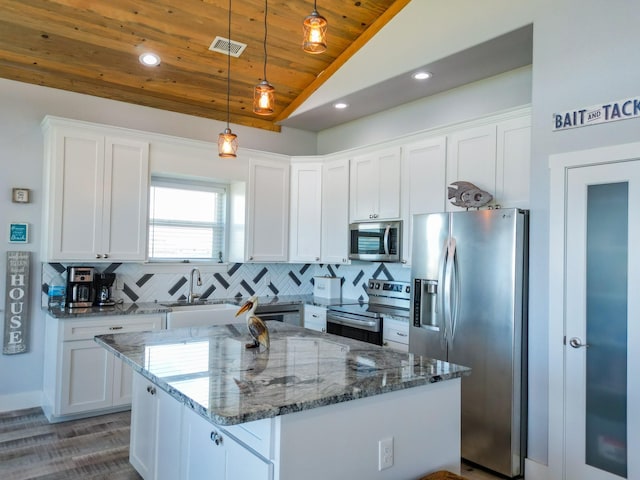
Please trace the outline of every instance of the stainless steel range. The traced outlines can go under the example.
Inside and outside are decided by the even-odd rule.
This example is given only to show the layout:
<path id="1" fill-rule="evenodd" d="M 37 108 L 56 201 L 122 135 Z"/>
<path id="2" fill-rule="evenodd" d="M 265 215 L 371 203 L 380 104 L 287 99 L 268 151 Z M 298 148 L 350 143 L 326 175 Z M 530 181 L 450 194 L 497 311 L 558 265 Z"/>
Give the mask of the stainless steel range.
<path id="1" fill-rule="evenodd" d="M 334 305 L 327 308 L 327 332 L 379 345 L 383 344 L 383 322 L 386 317 L 408 319 L 410 307 L 410 283 L 406 282 L 371 279 L 367 283 L 365 290 L 369 298 L 367 303 Z"/>

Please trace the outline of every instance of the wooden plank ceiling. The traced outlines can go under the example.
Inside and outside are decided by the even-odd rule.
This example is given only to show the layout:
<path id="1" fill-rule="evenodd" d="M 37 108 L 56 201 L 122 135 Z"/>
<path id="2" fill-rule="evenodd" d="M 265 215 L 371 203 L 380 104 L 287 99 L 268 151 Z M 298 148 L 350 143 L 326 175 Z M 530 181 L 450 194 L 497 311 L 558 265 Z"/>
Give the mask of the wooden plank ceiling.
<path id="1" fill-rule="evenodd" d="M 0 0 L 0 77 L 223 121 L 227 120 L 227 56 L 208 49 L 215 36 L 228 37 L 228 0 Z M 231 39 L 248 45 L 240 58 L 231 58 L 230 121 L 236 124 L 278 131 L 277 120 L 285 118 L 411 0 L 317 0 L 317 11 L 328 20 L 328 50 L 322 54 L 312 55 L 302 51 L 302 20 L 313 11 L 313 1 L 269 0 L 267 12 L 267 79 L 276 89 L 277 106 L 273 116 L 261 117 L 252 113 L 253 87 L 263 79 L 264 57 L 264 0 L 235 0 L 232 4 Z M 145 50 L 159 54 L 163 62 L 158 67 L 144 67 L 137 59 Z"/>

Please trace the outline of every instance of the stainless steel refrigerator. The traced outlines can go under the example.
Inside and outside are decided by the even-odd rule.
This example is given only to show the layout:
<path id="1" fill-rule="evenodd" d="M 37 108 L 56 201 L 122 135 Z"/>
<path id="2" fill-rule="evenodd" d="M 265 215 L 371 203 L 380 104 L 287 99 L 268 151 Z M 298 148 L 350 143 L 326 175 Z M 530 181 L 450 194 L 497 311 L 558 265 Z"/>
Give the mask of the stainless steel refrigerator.
<path id="1" fill-rule="evenodd" d="M 411 325 L 409 339 L 410 352 L 470 367 L 472 375 L 462 378 L 462 455 L 465 459 L 510 477 L 522 476 L 526 445 L 526 339 L 528 252 L 528 212 L 516 209 L 486 210 L 417 215 L 413 219 Z"/>

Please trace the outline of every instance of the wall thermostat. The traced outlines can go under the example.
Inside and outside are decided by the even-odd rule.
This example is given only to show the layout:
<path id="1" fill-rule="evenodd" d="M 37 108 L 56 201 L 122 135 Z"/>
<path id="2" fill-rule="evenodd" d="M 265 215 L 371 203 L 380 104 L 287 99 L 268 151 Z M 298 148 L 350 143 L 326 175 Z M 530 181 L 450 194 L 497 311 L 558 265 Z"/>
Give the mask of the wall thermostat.
<path id="1" fill-rule="evenodd" d="M 30 203 L 30 190 L 26 188 L 12 188 L 12 201 L 15 203 Z"/>

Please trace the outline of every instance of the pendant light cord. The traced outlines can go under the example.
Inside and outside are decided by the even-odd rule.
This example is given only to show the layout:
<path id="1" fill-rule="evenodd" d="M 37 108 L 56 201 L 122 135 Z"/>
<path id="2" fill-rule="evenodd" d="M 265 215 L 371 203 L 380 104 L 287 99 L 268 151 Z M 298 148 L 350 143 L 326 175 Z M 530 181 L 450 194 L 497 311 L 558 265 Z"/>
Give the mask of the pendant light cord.
<path id="1" fill-rule="evenodd" d="M 264 40 L 263 44 L 264 52 L 264 64 L 263 81 L 267 81 L 266 75 L 267 59 L 267 18 L 268 0 L 265 0 L 264 23 Z"/>
<path id="2" fill-rule="evenodd" d="M 231 12 L 232 0 L 229 0 L 228 17 L 228 60 L 227 83 L 227 129 L 229 128 L 230 118 L 230 71 L 231 59 L 230 61 L 231 55 Z"/>

